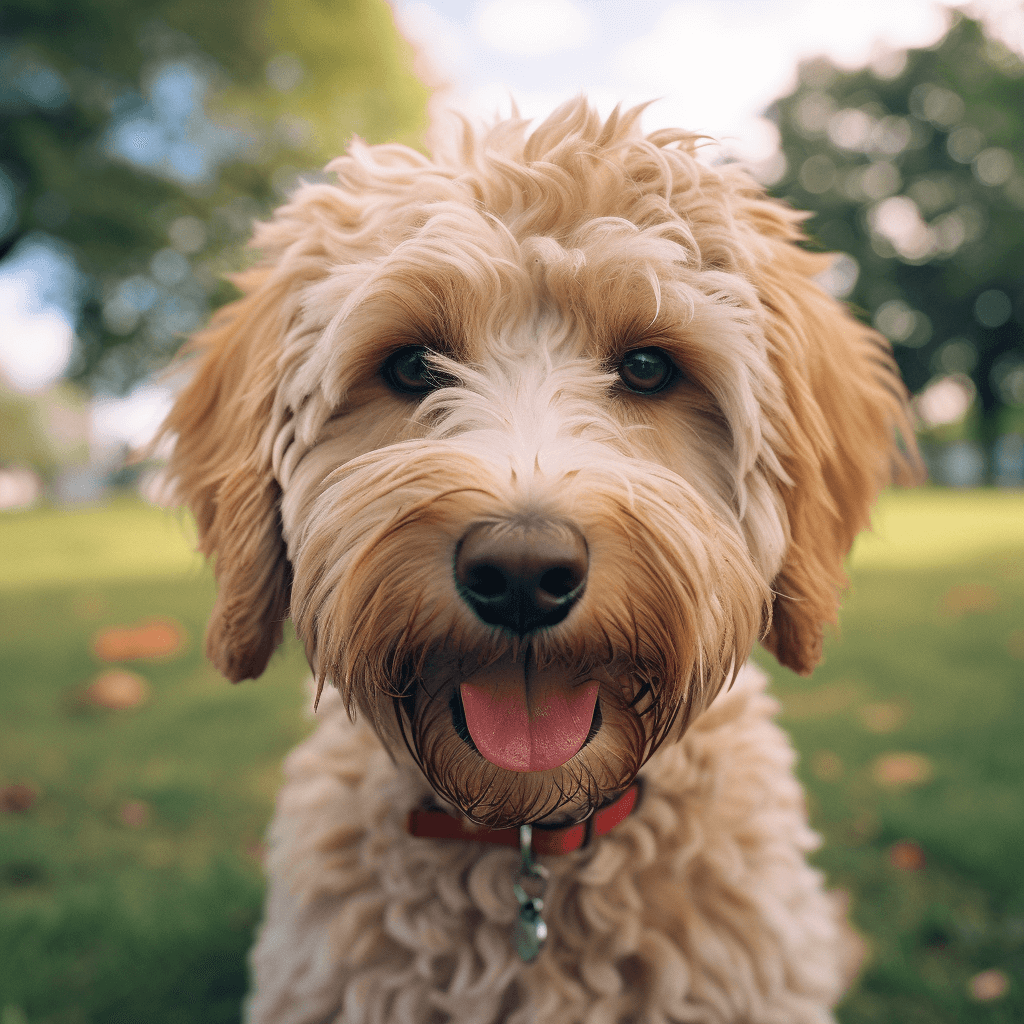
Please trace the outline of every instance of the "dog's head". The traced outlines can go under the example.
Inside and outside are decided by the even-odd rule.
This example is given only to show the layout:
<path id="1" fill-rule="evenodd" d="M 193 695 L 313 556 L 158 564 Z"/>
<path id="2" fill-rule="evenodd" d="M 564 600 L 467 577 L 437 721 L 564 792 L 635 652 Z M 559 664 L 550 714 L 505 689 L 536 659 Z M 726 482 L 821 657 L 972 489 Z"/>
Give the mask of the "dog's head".
<path id="1" fill-rule="evenodd" d="M 219 592 L 206 640 L 210 659 L 232 680 L 260 675 L 290 614 L 318 679 L 330 681 L 397 753 L 408 748 L 438 792 L 477 820 L 499 825 L 585 813 L 627 785 L 659 742 L 680 735 L 761 640 L 785 664 L 805 674 L 820 660 L 823 626 L 835 620 L 846 555 L 879 489 L 908 458 L 896 442 L 909 433 L 903 388 L 886 342 L 851 317 L 812 281 L 830 260 L 798 247 L 800 216 L 771 200 L 735 167 L 705 167 L 694 158 L 695 138 L 680 131 L 640 135 L 637 110 L 602 121 L 581 101 L 564 106 L 530 135 L 521 121 L 501 123 L 480 138 L 467 130 L 457 159 L 433 162 L 402 146 L 358 146 L 332 166 L 339 184 L 305 184 L 254 238 L 266 261 L 237 280 L 244 294 L 195 339 L 196 370 L 164 427 L 176 440 L 168 471 L 197 517 L 203 551 L 215 555 Z"/>

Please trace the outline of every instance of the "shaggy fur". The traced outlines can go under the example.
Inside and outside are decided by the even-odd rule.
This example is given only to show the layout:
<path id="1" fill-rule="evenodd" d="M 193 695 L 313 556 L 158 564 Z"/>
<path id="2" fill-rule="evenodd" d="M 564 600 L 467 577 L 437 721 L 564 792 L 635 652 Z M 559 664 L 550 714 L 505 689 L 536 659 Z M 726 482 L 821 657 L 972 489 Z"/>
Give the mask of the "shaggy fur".
<path id="1" fill-rule="evenodd" d="M 269 904 L 254 963 L 253 1022 L 797 1022 L 826 1021 L 852 970 L 850 936 L 804 854 L 813 847 L 787 741 L 774 725 L 762 675 L 743 664 L 759 639 L 786 665 L 807 674 L 820 659 L 823 627 L 835 621 L 846 555 L 881 485 L 915 461 L 897 442 L 910 435 L 904 393 L 886 341 L 851 317 L 812 280 L 830 259 L 798 247 L 800 215 L 769 199 L 740 169 L 699 164 L 695 137 L 676 130 L 641 136 L 638 109 L 602 121 L 581 100 L 563 107 L 531 133 L 515 118 L 478 135 L 467 128 L 457 153 L 431 160 L 403 146 L 356 146 L 332 165 L 338 184 L 305 184 L 254 237 L 264 262 L 235 280 L 244 294 L 192 342 L 197 368 L 164 427 L 175 441 L 168 472 L 198 521 L 202 551 L 215 556 L 219 592 L 207 635 L 208 656 L 233 681 L 261 674 L 291 615 L 324 698 L 317 731 L 292 755 L 271 834 Z M 413 838 L 402 831 L 405 812 L 428 798 L 489 826 L 582 819 L 642 772 L 648 784 L 639 811 L 585 851 L 550 860 L 549 943 L 535 964 L 522 965 L 511 948 L 513 854 L 480 844 Z M 585 591 L 562 622 L 519 633 L 481 621 L 460 594 L 452 564 L 474 528 L 514 537 L 538 524 L 583 538 L 589 562 Z M 463 682 L 514 670 L 545 694 L 596 685 L 599 711 L 586 744 L 561 768 L 518 772 L 481 757 L 453 711 Z M 623 358 L 653 347 L 669 355 L 677 374 L 665 390 L 641 395 L 623 386 Z M 430 351 L 427 394 L 403 394 L 388 375 L 389 357 L 414 345 Z"/>

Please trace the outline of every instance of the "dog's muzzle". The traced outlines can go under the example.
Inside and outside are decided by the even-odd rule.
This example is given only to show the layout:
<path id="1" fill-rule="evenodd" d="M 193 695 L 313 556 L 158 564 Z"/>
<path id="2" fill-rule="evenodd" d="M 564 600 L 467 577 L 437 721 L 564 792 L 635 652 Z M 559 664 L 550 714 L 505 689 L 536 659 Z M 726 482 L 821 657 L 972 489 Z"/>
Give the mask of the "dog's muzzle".
<path id="1" fill-rule="evenodd" d="M 536 514 L 474 522 L 465 532 L 456 551 L 453 570 L 458 593 L 479 620 L 520 636 L 561 623 L 584 592 L 589 565 L 587 543 L 576 526 Z M 579 680 L 560 666 L 548 666 L 540 670 L 524 655 L 487 664 L 460 682 L 456 727 L 463 724 L 479 754 L 499 767 L 518 772 L 544 771 L 560 767 L 580 751 L 594 725 L 599 685 L 597 680 Z"/>

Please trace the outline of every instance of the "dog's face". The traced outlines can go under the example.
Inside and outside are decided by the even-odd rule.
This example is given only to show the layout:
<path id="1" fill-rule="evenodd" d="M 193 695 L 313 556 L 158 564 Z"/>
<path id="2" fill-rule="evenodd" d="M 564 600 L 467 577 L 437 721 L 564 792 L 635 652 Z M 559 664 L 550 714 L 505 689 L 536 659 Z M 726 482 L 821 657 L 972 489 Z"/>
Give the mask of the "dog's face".
<path id="1" fill-rule="evenodd" d="M 530 136 L 514 122 L 465 141 L 459 160 L 436 164 L 402 147 L 359 148 L 334 165 L 340 185 L 306 185 L 256 236 L 268 263 L 238 280 L 246 294 L 195 340 L 202 362 L 165 426 L 177 439 L 169 471 L 197 515 L 204 551 L 216 553 L 219 594 L 208 637 L 208 654 L 232 680 L 261 673 L 290 613 L 317 677 L 338 686 L 351 709 L 367 717 L 397 757 L 408 751 L 441 796 L 488 825 L 580 818 L 628 784 L 659 742 L 679 736 L 761 640 L 791 667 L 807 673 L 820 657 L 822 627 L 835 616 L 843 559 L 898 456 L 893 435 L 907 426 L 902 388 L 884 341 L 851 319 L 809 279 L 828 262 L 795 246 L 797 219 L 736 171 L 703 167 L 683 132 L 640 137 L 634 112 L 602 123 L 580 102 L 558 112 Z"/>

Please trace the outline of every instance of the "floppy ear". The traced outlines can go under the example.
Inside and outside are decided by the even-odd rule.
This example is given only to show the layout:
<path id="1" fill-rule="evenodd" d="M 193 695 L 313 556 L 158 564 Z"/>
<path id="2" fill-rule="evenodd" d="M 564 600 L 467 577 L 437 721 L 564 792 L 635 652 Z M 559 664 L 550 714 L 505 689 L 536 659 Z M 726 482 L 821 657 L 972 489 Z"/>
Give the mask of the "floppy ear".
<path id="1" fill-rule="evenodd" d="M 291 573 L 279 521 L 280 488 L 272 474 L 262 437 L 273 407 L 280 342 L 285 326 L 287 281 L 273 279 L 269 270 L 256 268 L 232 279 L 247 294 L 217 312 L 209 327 L 193 337 L 184 353 L 193 355 L 193 374 L 163 425 L 161 435 L 175 438 L 167 469 L 178 498 L 192 510 L 198 526 L 200 551 L 214 557 L 218 592 L 206 633 L 206 654 L 224 676 L 235 682 L 260 675 L 281 639 L 289 608 Z"/>
<path id="2" fill-rule="evenodd" d="M 887 339 L 854 319 L 844 306 L 828 295 L 810 278 L 830 265 L 832 257 L 798 248 L 797 216 L 783 207 L 761 202 L 754 220 L 763 244 L 756 282 L 764 308 L 771 361 L 783 384 L 787 407 L 776 418 L 786 448 L 778 454 L 790 481 L 782 487 L 790 528 L 789 546 L 773 587 L 775 593 L 770 628 L 763 642 L 781 663 L 801 674 L 809 674 L 821 659 L 824 625 L 836 622 L 840 594 L 847 584 L 843 563 L 858 532 L 869 525 L 869 510 L 881 488 L 891 481 L 910 482 L 922 476 L 905 391 Z"/>

